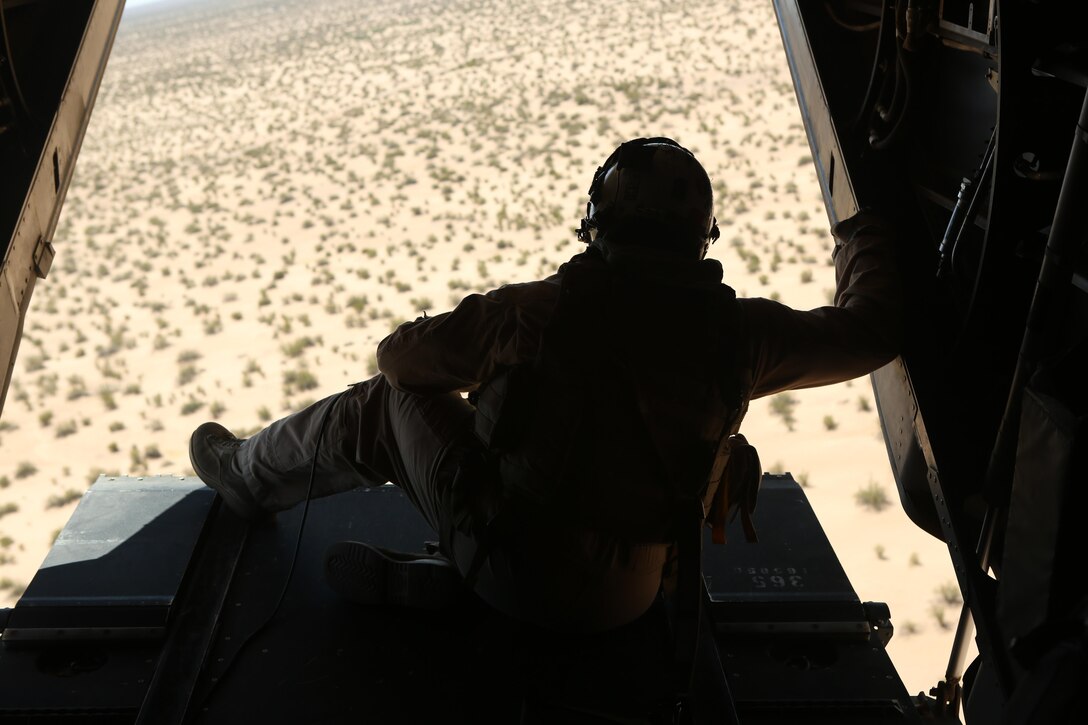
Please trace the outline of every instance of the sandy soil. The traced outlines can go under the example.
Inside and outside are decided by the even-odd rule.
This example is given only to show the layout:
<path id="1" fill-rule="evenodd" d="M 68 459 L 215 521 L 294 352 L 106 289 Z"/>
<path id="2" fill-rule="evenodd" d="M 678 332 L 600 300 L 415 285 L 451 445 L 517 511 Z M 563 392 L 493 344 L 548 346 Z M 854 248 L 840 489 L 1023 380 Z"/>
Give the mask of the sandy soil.
<path id="1" fill-rule="evenodd" d="M 0 603 L 13 604 L 83 492 L 100 472 L 185 474 L 187 435 L 201 421 L 215 418 L 243 433 L 374 372 L 373 346 L 401 320 L 449 308 L 468 292 L 545 275 L 580 249 L 573 235 L 593 170 L 620 140 L 643 135 L 670 135 L 697 152 L 714 180 L 723 239 L 712 249 L 740 294 L 775 297 L 800 308 L 824 305 L 834 284 L 827 224 L 770 3 L 760 0 L 625 1 L 548 3 L 410 0 L 382 3 L 242 0 L 161 5 L 129 11 L 122 25 L 55 242 L 58 262 L 35 296 L 0 432 Z M 925 689 L 940 679 L 957 611 L 954 578 L 944 545 L 914 527 L 899 508 L 868 380 L 794 393 L 792 431 L 766 400 L 754 401 L 745 430 L 770 470 L 788 470 L 807 483 L 807 492 L 861 599 L 888 601 L 898 631 L 889 650 L 910 691 Z M 890 503 L 880 511 L 858 504 L 857 491 L 870 487 Z"/>

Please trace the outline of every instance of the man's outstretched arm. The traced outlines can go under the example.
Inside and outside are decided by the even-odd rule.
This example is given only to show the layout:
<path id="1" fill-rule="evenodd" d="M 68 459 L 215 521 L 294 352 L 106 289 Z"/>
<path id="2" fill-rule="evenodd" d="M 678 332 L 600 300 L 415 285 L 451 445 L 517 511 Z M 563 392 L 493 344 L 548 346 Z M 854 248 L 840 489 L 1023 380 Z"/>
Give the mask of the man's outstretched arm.
<path id="1" fill-rule="evenodd" d="M 432 394 L 469 391 L 490 378 L 498 369 L 531 361 L 537 353 L 540 333 L 552 311 L 559 291 L 558 282 L 551 278 L 545 281 L 508 285 L 483 295 L 473 294 L 463 299 L 453 311 L 403 324 L 379 343 L 376 354 L 379 369 L 395 388 L 418 394 Z"/>
<path id="2" fill-rule="evenodd" d="M 832 384 L 857 377 L 884 365 L 899 354 L 904 333 L 905 291 L 895 235 L 879 217 L 863 213 L 841 222 L 832 230 L 836 240 L 834 256 L 837 285 L 834 305 L 801 312 L 767 299 L 741 299 L 743 338 L 749 340 L 751 347 L 746 351 L 751 372 L 752 398 L 760 397 L 784 390 Z"/>

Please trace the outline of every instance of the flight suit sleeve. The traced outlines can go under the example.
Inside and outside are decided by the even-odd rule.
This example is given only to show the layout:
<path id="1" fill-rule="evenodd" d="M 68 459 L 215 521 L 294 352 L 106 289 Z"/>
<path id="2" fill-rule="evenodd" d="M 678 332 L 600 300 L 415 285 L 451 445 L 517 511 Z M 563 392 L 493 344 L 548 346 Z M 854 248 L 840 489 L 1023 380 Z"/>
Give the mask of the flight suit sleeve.
<path id="1" fill-rule="evenodd" d="M 434 394 L 471 391 L 487 380 L 499 369 L 533 360 L 539 348 L 540 335 L 549 318 L 558 295 L 559 283 L 549 280 L 505 286 L 487 293 L 468 295 L 450 312 L 402 324 L 390 335 L 379 343 L 376 354 L 379 369 L 396 389 L 418 394 Z"/>
<path id="2" fill-rule="evenodd" d="M 904 334 L 904 290 L 896 236 L 878 216 L 863 213 L 841 222 L 831 230 L 837 241 L 834 253 L 837 285 L 834 304 L 807 311 L 795 310 L 774 301 L 763 299 L 738 299 L 741 306 L 742 338 L 749 343 L 747 366 L 751 373 L 751 397 L 756 398 L 785 390 L 825 385 L 852 379 L 881 367 L 899 354 Z"/>

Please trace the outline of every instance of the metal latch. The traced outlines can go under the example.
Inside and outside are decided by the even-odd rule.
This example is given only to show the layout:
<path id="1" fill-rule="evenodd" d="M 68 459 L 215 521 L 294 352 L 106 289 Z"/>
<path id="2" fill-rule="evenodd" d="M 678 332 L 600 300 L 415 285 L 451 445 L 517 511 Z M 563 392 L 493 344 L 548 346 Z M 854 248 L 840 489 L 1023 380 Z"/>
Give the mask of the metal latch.
<path id="1" fill-rule="evenodd" d="M 50 241 L 40 237 L 34 251 L 33 257 L 34 269 L 38 278 L 45 279 L 50 269 L 55 256 L 55 250 Z"/>

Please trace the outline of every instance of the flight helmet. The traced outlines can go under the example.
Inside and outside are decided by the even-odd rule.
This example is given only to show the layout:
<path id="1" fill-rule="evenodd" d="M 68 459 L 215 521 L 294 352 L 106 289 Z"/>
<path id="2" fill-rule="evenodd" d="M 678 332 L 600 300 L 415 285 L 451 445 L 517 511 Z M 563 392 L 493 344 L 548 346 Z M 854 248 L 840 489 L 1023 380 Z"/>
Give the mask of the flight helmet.
<path id="1" fill-rule="evenodd" d="M 713 213 L 713 196 L 710 180 L 705 170 L 692 153 L 668 137 L 636 138 L 621 144 L 596 171 L 590 187 L 586 213 L 577 232 L 578 238 L 586 244 L 602 237 L 614 242 L 668 248 L 683 254 L 689 249 L 704 258 L 710 244 L 718 239 L 719 231 Z"/>

